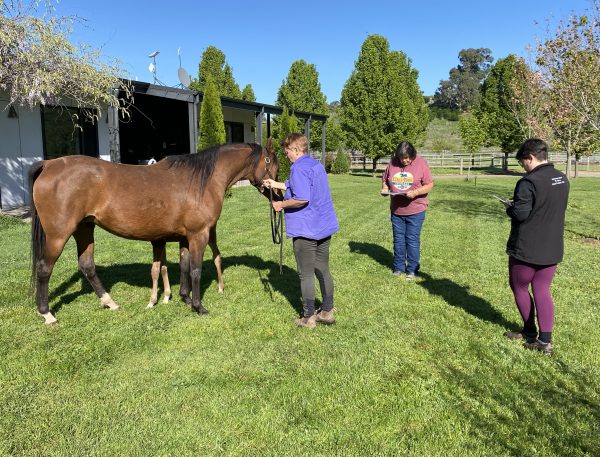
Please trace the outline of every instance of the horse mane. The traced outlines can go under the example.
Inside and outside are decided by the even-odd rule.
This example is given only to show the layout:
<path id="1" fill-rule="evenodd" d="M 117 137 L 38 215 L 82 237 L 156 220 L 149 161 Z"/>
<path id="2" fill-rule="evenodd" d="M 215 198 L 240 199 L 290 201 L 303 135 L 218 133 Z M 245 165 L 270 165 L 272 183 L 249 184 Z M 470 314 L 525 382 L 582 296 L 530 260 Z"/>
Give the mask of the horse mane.
<path id="1" fill-rule="evenodd" d="M 218 158 L 221 153 L 236 145 L 240 145 L 242 143 L 233 143 L 214 146 L 205 149 L 197 153 L 169 156 L 163 159 L 167 164 L 169 168 L 183 168 L 191 171 L 191 180 L 198 180 L 201 192 L 203 191 L 209 178 L 213 173 Z M 262 153 L 262 147 L 257 144 L 245 143 L 251 150 L 246 163 L 255 166 L 257 165 Z"/>

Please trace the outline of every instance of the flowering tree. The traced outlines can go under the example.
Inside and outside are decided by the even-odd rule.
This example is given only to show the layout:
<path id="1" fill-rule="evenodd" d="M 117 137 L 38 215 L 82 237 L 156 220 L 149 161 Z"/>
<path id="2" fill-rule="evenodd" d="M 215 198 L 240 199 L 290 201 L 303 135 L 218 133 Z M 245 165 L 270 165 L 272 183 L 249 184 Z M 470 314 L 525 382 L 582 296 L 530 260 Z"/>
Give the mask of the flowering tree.
<path id="1" fill-rule="evenodd" d="M 542 107 L 547 122 L 552 131 L 555 142 L 567 152 L 567 176 L 571 174 L 570 159 L 574 153 L 576 159 L 592 153 L 600 147 L 600 10 L 598 3 L 594 0 L 591 15 L 573 16 L 565 21 L 561 21 L 554 35 L 539 43 L 536 50 L 536 62 L 541 87 Z"/>
<path id="2" fill-rule="evenodd" d="M 38 105 L 75 106 L 79 108 L 85 117 L 91 120 L 100 117 L 103 107 L 109 106 L 118 108 L 123 115 L 127 114 L 127 106 L 124 99 L 119 98 L 119 92 L 124 91 L 126 100 L 131 93 L 129 84 L 120 78 L 122 72 L 117 61 L 103 61 L 100 51 L 85 45 L 73 45 L 67 40 L 73 25 L 78 19 L 74 17 L 55 17 L 52 0 L 43 1 L 0 0 L 0 90 L 6 92 L 9 98 L 9 105 L 32 106 Z"/>

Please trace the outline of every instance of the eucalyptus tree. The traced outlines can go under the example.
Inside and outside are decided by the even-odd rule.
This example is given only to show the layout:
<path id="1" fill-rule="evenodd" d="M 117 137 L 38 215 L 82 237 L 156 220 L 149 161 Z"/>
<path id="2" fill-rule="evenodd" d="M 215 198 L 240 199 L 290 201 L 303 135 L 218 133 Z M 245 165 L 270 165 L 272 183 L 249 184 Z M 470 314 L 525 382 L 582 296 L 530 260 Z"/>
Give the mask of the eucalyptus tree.
<path id="1" fill-rule="evenodd" d="M 428 120 L 428 113 L 417 81 L 418 71 L 412 67 L 410 59 L 401 51 L 390 51 L 387 39 L 379 35 L 370 35 L 363 43 L 353 71 L 343 88 L 341 100 L 341 122 L 349 148 L 360 151 L 373 160 L 373 173 L 375 173 L 378 158 L 391 154 L 399 143 L 404 140 L 415 143 L 425 130 Z"/>
<path id="2" fill-rule="evenodd" d="M 440 85 L 436 91 L 434 98 L 434 104 L 437 106 L 455 109 L 464 111 L 470 106 L 477 102 L 479 94 L 479 87 L 481 82 L 486 76 L 489 69 L 490 65 L 493 60 L 490 49 L 486 48 L 470 48 L 459 51 L 459 65 L 449 71 L 449 79 L 440 81 Z"/>

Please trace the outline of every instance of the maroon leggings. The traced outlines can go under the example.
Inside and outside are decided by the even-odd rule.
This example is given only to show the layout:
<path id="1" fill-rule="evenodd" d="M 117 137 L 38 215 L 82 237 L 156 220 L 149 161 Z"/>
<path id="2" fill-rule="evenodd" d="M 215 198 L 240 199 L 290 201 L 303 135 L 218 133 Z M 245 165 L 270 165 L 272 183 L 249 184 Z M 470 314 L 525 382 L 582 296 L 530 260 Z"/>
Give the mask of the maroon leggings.
<path id="1" fill-rule="evenodd" d="M 524 330 L 527 332 L 535 332 L 535 316 L 537 310 L 537 317 L 540 332 L 552 332 L 554 323 L 554 305 L 550 290 L 550 286 L 556 270 L 557 265 L 537 265 L 524 262 L 509 256 L 509 283 L 514 295 L 517 306 L 524 322 Z M 529 287 L 530 283 L 533 297 L 529 294 Z"/>

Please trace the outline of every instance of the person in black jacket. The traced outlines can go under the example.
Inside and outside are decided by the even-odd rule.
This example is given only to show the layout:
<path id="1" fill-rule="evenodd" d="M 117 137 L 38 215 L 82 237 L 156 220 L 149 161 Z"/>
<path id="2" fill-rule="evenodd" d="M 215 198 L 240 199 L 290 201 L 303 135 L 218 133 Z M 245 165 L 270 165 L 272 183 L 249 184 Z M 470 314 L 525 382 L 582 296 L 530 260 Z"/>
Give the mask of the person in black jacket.
<path id="1" fill-rule="evenodd" d="M 516 158 L 527 173 L 516 184 L 512 204 L 508 204 L 506 211 L 511 220 L 511 229 L 506 250 L 509 257 L 509 283 L 524 324 L 521 332 L 507 331 L 504 335 L 510 339 L 525 339 L 525 348 L 543 351 L 546 355 L 553 353 L 552 336 L 554 321 L 554 304 L 550 291 L 550 286 L 558 264 L 563 259 L 564 243 L 563 236 L 565 215 L 569 191 L 569 183 L 566 175 L 555 169 L 553 165 L 547 162 L 547 146 L 544 141 L 537 139 L 528 139 L 519 148 Z M 536 327 L 536 312 L 539 331 Z M 529 294 L 529 284 L 533 295 Z"/>

